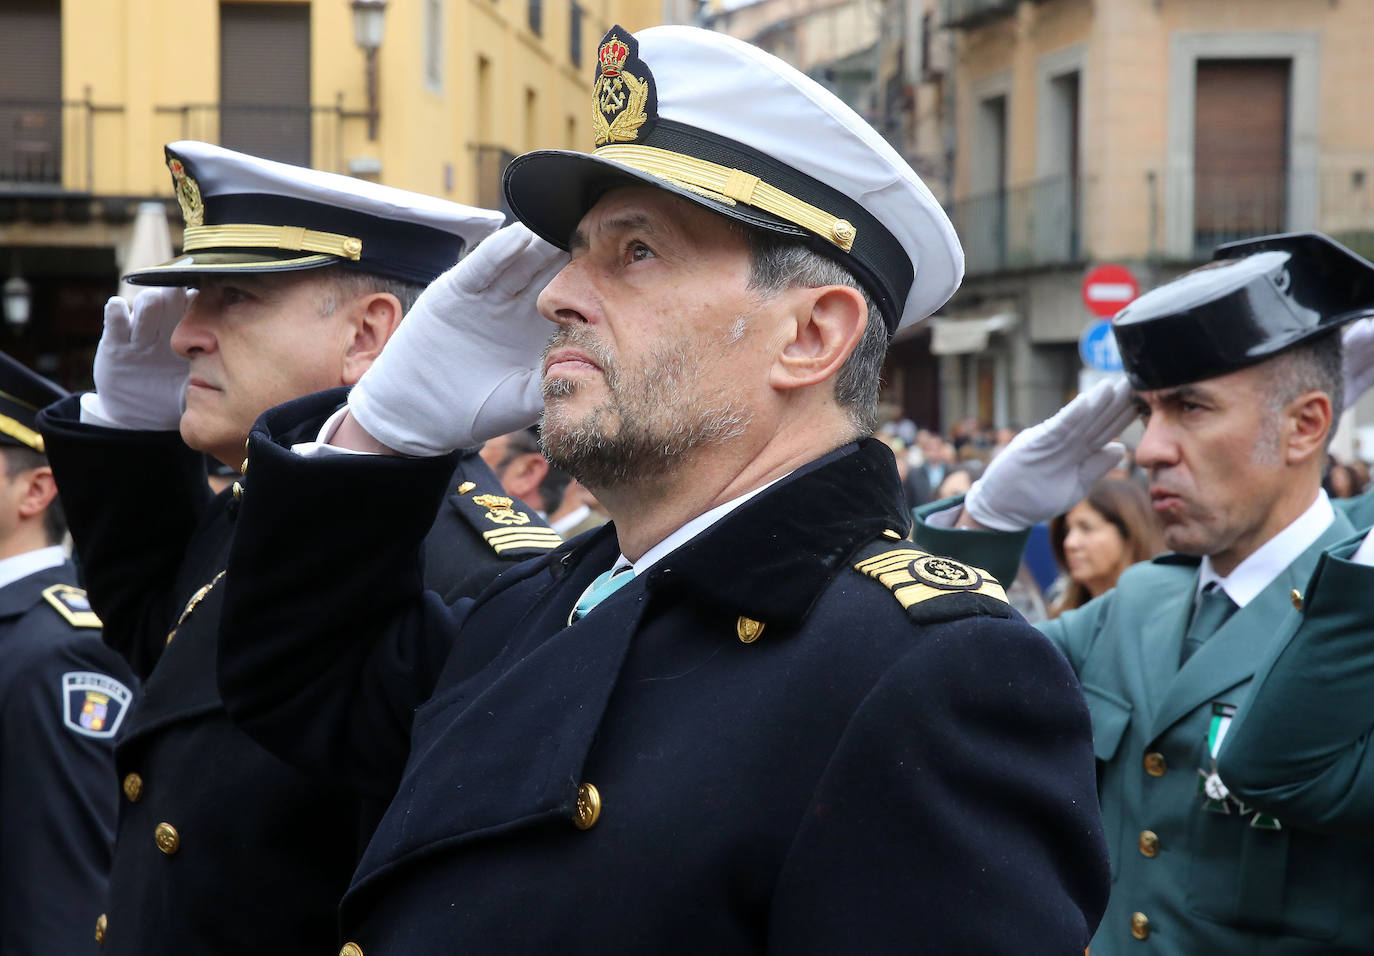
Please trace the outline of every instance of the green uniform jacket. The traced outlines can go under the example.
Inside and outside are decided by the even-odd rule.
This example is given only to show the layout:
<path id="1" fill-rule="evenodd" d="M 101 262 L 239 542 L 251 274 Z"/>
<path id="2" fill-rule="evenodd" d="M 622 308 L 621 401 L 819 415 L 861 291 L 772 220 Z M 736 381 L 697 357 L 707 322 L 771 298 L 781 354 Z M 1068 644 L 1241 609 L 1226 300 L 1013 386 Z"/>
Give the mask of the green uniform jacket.
<path id="1" fill-rule="evenodd" d="M 1257 673 L 1250 699 L 1241 705 L 1219 756 L 1219 767 L 1231 790 L 1289 823 L 1374 840 L 1374 760 L 1368 753 L 1374 722 L 1374 568 L 1347 561 L 1363 538 L 1359 535 L 1324 554 L 1308 587 L 1303 612 L 1293 611 L 1285 623 L 1284 634 Z"/>
<path id="2" fill-rule="evenodd" d="M 1112 864 L 1112 889 L 1107 911 L 1091 946 L 1092 956 L 1231 954 L 1260 955 L 1374 953 L 1374 844 L 1339 838 L 1281 823 L 1279 830 L 1262 827 L 1268 820 L 1231 798 L 1207 808 L 1198 783 L 1214 768 L 1207 741 L 1215 705 L 1242 705 L 1252 679 L 1293 609 L 1293 592 L 1305 589 L 1323 551 L 1352 533 L 1350 523 L 1339 513 L 1325 533 L 1248 605 L 1236 613 L 1180 668 L 1180 650 L 1197 584 L 1198 560 L 1171 554 L 1126 570 L 1114 590 L 1077 610 L 1038 625 L 1061 649 L 1078 675 L 1091 711 L 1104 822 Z M 937 529 L 918 520 L 915 536 L 918 547 L 975 564 L 1007 567 L 1007 551 L 1018 548 L 1021 536 Z M 954 499 L 918 509 L 918 518 L 959 503 Z"/>

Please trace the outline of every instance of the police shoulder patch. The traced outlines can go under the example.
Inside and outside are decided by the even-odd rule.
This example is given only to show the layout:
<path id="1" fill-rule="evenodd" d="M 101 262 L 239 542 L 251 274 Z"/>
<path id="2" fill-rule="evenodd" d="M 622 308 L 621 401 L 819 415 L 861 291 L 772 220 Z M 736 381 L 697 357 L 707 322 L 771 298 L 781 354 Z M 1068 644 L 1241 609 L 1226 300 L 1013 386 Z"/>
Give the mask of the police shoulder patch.
<path id="1" fill-rule="evenodd" d="M 987 572 L 952 559 L 907 547 L 892 548 L 892 541 L 873 542 L 859 553 L 854 568 L 887 587 L 913 620 L 928 623 L 972 616 L 1012 617 L 1013 612 L 1001 585 Z"/>
<path id="2" fill-rule="evenodd" d="M 69 729 L 78 734 L 98 738 L 113 738 L 121 723 L 132 698 L 132 692 L 123 683 L 103 673 L 82 671 L 63 673 L 61 682 L 64 722 Z"/>
<path id="3" fill-rule="evenodd" d="M 92 610 L 84 589 L 70 585 L 56 584 L 42 590 L 42 597 L 73 627 L 84 628 L 100 628 L 102 624 L 99 618 Z"/>
<path id="4" fill-rule="evenodd" d="M 522 504 L 507 496 L 484 492 L 473 481 L 464 481 L 456 487 L 451 499 L 459 512 L 499 557 L 510 560 L 522 560 L 544 554 L 562 544 L 562 538 Z"/>

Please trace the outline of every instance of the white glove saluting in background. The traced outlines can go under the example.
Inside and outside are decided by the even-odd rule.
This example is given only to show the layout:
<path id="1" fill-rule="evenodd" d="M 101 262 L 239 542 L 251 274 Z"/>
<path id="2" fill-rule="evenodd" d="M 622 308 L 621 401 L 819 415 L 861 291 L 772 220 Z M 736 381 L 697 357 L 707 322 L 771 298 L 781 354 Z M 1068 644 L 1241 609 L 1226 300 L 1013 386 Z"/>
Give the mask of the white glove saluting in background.
<path id="1" fill-rule="evenodd" d="M 1103 382 L 1079 396 L 1046 421 L 1020 432 L 992 461 L 981 478 L 972 485 L 965 498 L 964 515 L 982 527 L 1000 531 L 1018 531 L 1070 510 L 1104 474 L 1120 462 L 1126 448 L 1114 439 L 1136 416 L 1130 384 L 1124 378 Z"/>
<path id="2" fill-rule="evenodd" d="M 182 412 L 189 373 L 189 361 L 174 352 L 169 342 L 172 333 L 189 307 L 194 292 L 178 287 L 157 287 L 141 292 L 131 305 L 119 295 L 109 299 L 105 307 L 103 332 L 93 362 L 93 378 L 97 391 L 81 396 L 81 421 L 91 424 L 135 430 L 177 430 Z"/>
<path id="3" fill-rule="evenodd" d="M 522 224 L 513 224 L 485 239 L 469 256 L 435 280 L 418 299 L 380 355 L 349 394 L 349 415 L 335 436 L 335 443 L 351 445 L 358 440 L 355 424 L 388 450 L 411 456 L 436 456 L 527 426 L 537 420 L 542 410 L 540 357 L 554 327 L 537 312 L 538 294 L 569 260 L 569 255 L 534 235 Z"/>

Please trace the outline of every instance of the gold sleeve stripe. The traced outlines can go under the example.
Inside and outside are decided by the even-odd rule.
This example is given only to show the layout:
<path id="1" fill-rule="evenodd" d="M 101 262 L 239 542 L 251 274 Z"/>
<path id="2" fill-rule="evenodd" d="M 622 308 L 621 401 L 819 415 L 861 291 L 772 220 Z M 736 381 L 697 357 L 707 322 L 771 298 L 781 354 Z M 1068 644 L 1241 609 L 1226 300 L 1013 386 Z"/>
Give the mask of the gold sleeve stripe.
<path id="1" fill-rule="evenodd" d="M 0 432 L 19 441 L 32 449 L 41 453 L 45 453 L 45 447 L 42 435 L 15 419 L 0 414 Z"/>
<path id="2" fill-rule="evenodd" d="M 184 230 L 183 253 L 212 248 L 272 248 L 328 254 L 356 261 L 360 259 L 363 246 L 362 240 L 354 237 L 307 229 L 303 227 L 242 224 L 225 224 L 210 226 L 189 226 Z"/>
<path id="3" fill-rule="evenodd" d="M 528 548 L 544 550 L 552 550 L 563 543 L 561 538 L 549 529 L 531 529 L 527 532 L 514 534 L 502 534 L 491 532 L 485 532 L 484 537 L 496 553 L 500 554 L 507 550 Z M 547 534 L 535 533 L 546 530 Z"/>
<path id="4" fill-rule="evenodd" d="M 629 166 L 699 194 L 731 204 L 739 202 L 761 209 L 808 230 L 846 251 L 850 251 L 858 233 L 853 225 L 797 198 L 748 173 L 688 155 L 645 145 L 611 144 L 596 149 L 595 155 Z"/>
<path id="5" fill-rule="evenodd" d="M 535 527 L 531 528 L 523 527 L 513 527 L 488 530 L 483 533 L 485 538 L 490 541 L 503 540 L 511 538 L 532 538 L 536 537 L 554 540 L 561 542 L 562 538 L 556 532 L 549 528 Z"/>

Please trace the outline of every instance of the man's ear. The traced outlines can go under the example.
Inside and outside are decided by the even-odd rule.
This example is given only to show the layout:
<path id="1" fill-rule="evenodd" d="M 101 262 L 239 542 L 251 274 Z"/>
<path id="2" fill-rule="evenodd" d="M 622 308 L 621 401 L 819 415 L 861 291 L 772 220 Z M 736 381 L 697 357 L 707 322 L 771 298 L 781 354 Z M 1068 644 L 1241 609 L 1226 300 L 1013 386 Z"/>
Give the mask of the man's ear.
<path id="1" fill-rule="evenodd" d="M 792 301 L 785 335 L 774 361 L 769 381 L 774 389 L 791 389 L 813 385 L 834 377 L 862 338 L 867 321 L 878 321 L 878 316 L 869 316 L 863 295 L 856 289 L 842 284 L 822 287 L 791 289 L 786 293 Z"/>
<path id="2" fill-rule="evenodd" d="M 57 488 L 51 467 L 39 466 L 23 473 L 25 484 L 18 503 L 19 515 L 23 518 L 32 518 L 45 512 L 57 495 Z"/>
<path id="3" fill-rule="evenodd" d="M 354 385 L 377 357 L 398 326 L 404 314 L 399 300 L 393 294 L 377 292 L 366 295 L 355 301 L 350 316 L 350 339 L 344 356 L 343 371 L 343 384 Z"/>
<path id="4" fill-rule="evenodd" d="M 1313 457 L 1324 458 L 1328 437 L 1335 424 L 1332 419 L 1332 408 L 1329 396 L 1323 391 L 1308 391 L 1290 402 L 1286 410 L 1287 436 L 1285 455 L 1287 464 L 1298 464 Z"/>

